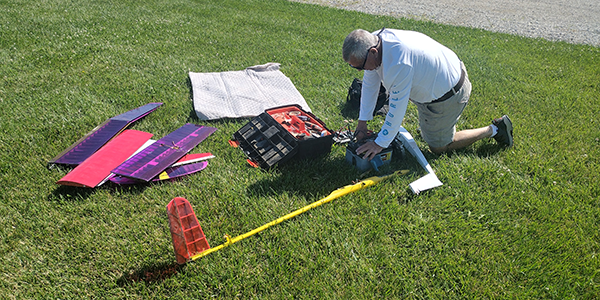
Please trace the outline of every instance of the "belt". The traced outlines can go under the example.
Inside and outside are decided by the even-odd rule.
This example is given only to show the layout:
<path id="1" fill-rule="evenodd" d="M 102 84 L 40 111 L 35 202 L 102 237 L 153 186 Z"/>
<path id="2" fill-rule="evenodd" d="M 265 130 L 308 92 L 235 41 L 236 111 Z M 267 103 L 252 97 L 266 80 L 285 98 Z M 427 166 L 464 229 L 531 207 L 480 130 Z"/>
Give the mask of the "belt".
<path id="1" fill-rule="evenodd" d="M 465 73 L 463 69 L 461 67 L 461 75 L 459 80 L 457 84 L 449 91 L 445 94 L 439 98 L 430 102 L 431 103 L 435 103 L 444 101 L 455 95 L 461 89 L 465 79 Z"/>

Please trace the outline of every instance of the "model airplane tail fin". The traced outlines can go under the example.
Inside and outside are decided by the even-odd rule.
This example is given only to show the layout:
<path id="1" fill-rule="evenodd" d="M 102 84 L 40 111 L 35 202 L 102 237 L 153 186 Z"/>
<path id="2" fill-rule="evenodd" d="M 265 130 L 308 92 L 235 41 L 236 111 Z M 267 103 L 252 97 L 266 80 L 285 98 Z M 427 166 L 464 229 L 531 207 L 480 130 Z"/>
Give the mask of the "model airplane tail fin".
<path id="1" fill-rule="evenodd" d="M 189 261 L 191 257 L 210 248 L 210 247 L 196 216 L 188 200 L 180 197 L 176 197 L 170 201 L 167 207 L 167 211 L 169 223 L 176 259 L 178 264 L 184 264 Z"/>

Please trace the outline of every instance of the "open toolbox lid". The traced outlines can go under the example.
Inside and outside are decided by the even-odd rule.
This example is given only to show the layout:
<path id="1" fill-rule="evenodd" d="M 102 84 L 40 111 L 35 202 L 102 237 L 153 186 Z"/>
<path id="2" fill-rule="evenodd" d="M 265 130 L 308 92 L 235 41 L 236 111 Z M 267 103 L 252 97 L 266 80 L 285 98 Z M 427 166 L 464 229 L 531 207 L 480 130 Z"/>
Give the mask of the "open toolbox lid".
<path id="1" fill-rule="evenodd" d="M 268 114 L 298 140 L 300 141 L 327 136 L 332 134 L 325 124 L 313 114 L 305 111 L 298 105 L 291 105 L 287 106 L 277 107 L 264 111 Z"/>
<path id="2" fill-rule="evenodd" d="M 289 105 L 269 109 L 253 119 L 234 134 L 230 142 L 231 146 L 239 146 L 248 158 L 248 162 L 253 166 L 267 169 L 279 163 L 283 163 L 293 157 L 301 158 L 314 156 L 329 152 L 333 141 L 333 134 L 320 119 L 313 114 L 305 111 L 299 105 Z"/>

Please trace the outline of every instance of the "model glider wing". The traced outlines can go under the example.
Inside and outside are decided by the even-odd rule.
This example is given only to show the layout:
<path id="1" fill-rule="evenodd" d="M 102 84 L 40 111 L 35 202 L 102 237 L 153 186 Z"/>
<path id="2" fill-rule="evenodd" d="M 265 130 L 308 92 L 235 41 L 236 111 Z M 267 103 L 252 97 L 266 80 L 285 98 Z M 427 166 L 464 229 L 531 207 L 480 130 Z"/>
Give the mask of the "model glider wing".
<path id="1" fill-rule="evenodd" d="M 170 167 L 174 167 L 189 164 L 207 160 L 216 157 L 210 153 L 197 153 L 193 154 L 187 154 Z"/>
<path id="2" fill-rule="evenodd" d="M 196 154 L 188 154 L 179 160 L 156 177 L 151 180 L 157 182 L 158 181 L 177 178 L 192 174 L 200 171 L 206 168 L 208 164 L 207 160 L 215 157 L 210 153 L 198 153 Z M 141 181 L 126 177 L 120 176 L 112 176 L 109 180 L 114 183 L 122 185 L 141 183 Z"/>
<path id="3" fill-rule="evenodd" d="M 109 175 L 111 170 L 126 160 L 143 144 L 152 137 L 151 133 L 133 130 L 126 130 L 110 141 L 87 159 L 58 181 L 57 184 L 73 186 L 94 188 L 98 185 Z"/>
<path id="4" fill-rule="evenodd" d="M 109 119 L 94 129 L 50 161 L 49 164 L 60 164 L 72 166 L 79 165 L 97 151 L 116 135 L 118 134 L 131 123 L 140 119 L 158 108 L 163 103 L 150 103 L 138 108 Z"/>
<path id="5" fill-rule="evenodd" d="M 161 139 L 151 145 L 126 161 L 112 171 L 115 174 L 148 182 L 185 155 L 188 152 L 216 130 L 216 128 L 203 126 L 188 123 Z"/>

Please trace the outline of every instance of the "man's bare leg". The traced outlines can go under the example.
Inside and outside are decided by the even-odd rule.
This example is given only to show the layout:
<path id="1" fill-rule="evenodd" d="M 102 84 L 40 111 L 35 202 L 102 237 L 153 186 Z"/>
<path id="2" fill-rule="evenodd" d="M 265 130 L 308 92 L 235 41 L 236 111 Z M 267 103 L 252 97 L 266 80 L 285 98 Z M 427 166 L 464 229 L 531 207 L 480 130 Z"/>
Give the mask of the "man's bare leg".
<path id="1" fill-rule="evenodd" d="M 469 129 L 456 132 L 453 141 L 449 144 L 443 147 L 436 148 L 434 147 L 430 147 L 431 151 L 437 154 L 440 154 L 444 152 L 451 151 L 464 148 L 482 139 L 491 137 L 493 133 L 492 125 L 484 127 L 475 129 Z"/>

